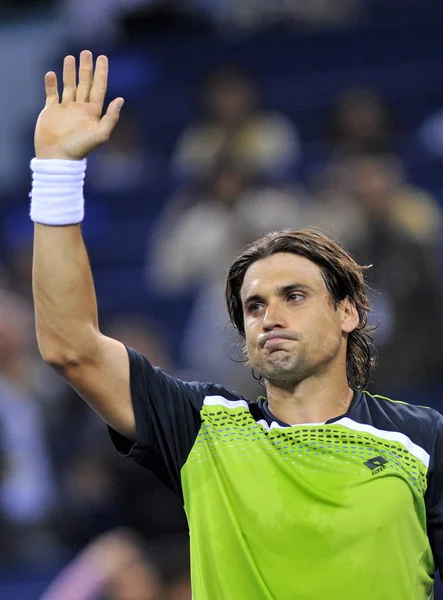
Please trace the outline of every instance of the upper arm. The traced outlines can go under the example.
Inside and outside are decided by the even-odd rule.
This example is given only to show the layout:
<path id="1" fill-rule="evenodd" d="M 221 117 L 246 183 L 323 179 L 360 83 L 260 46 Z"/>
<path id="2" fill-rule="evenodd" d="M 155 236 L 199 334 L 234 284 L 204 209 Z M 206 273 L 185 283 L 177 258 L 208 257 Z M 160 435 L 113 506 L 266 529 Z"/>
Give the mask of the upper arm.
<path id="1" fill-rule="evenodd" d="M 428 477 L 428 486 L 426 494 L 427 527 L 429 540 L 433 553 L 436 566 L 440 573 L 440 578 L 443 582 L 443 416 L 439 415 L 435 432 Z"/>
<path id="2" fill-rule="evenodd" d="M 93 356 L 69 366 L 65 366 L 59 370 L 60 374 L 99 415 L 114 429 L 129 439 L 135 441 L 136 437 L 134 412 L 131 399 L 129 358 L 126 347 L 118 341 L 98 333 Z"/>
<path id="3" fill-rule="evenodd" d="M 151 364 L 143 355 L 113 339 L 100 335 L 95 342 L 92 359 L 79 361 L 68 367 L 64 366 L 61 374 L 70 384 L 110 426 L 112 439 L 117 449 L 121 454 L 129 456 L 146 467 L 176 492 L 180 494 L 180 472 L 195 441 L 201 424 L 200 411 L 207 393 L 213 388 L 218 390 L 218 386 L 194 382 L 185 382 L 170 376 Z"/>

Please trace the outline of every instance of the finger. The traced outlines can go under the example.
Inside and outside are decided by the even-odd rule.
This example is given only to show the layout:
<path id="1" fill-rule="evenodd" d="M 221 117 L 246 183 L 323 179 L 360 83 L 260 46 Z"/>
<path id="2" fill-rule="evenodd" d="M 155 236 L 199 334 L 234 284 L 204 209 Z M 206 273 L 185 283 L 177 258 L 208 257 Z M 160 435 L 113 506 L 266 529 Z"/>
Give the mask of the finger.
<path id="1" fill-rule="evenodd" d="M 98 141 L 102 142 L 108 140 L 119 119 L 121 109 L 124 103 L 124 98 L 115 98 L 109 105 L 106 113 L 100 120 L 98 129 L 97 133 L 98 137 Z"/>
<path id="2" fill-rule="evenodd" d="M 108 70 L 108 60 L 106 56 L 102 55 L 97 58 L 92 87 L 90 93 L 90 102 L 96 105 L 97 111 L 101 114 L 106 93 L 107 88 Z"/>
<path id="3" fill-rule="evenodd" d="M 58 91 L 57 78 L 55 72 L 51 71 L 45 74 L 45 79 L 46 105 L 57 104 L 59 101 L 59 95 Z"/>
<path id="4" fill-rule="evenodd" d="M 74 56 L 66 56 L 64 60 L 63 71 L 63 86 L 62 102 L 65 103 L 74 102 L 76 97 L 76 65 Z"/>
<path id="5" fill-rule="evenodd" d="M 93 76 L 93 60 L 92 53 L 87 50 L 83 50 L 80 55 L 79 76 L 79 83 L 77 88 L 76 97 L 76 102 L 87 102 L 89 99 Z"/>

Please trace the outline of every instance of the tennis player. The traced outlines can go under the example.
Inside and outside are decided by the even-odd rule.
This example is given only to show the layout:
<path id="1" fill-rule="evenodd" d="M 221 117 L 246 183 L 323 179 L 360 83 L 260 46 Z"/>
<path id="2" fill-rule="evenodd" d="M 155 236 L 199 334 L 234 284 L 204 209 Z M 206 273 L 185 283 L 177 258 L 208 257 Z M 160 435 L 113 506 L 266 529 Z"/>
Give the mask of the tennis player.
<path id="1" fill-rule="evenodd" d="M 74 56 L 65 57 L 61 100 L 54 71 L 45 75 L 46 103 L 36 125 L 31 217 L 36 224 L 33 280 L 39 349 L 45 361 L 56 369 L 109 425 L 112 439 L 119 452 L 145 466 L 182 497 L 190 527 L 193 600 L 427 600 L 433 596 L 434 573 L 443 566 L 443 417 L 435 410 L 371 395 L 363 391 L 369 380 L 372 362 L 367 318 L 369 307 L 362 270 L 337 243 L 312 230 L 271 233 L 243 250 L 230 268 L 225 292 L 232 322 L 244 337 L 248 362 L 263 380 L 267 396 L 252 402 L 213 383 L 182 382 L 164 373 L 137 352 L 100 333 L 93 281 L 80 227 L 84 216 L 83 183 L 88 153 L 107 140 L 117 122 L 123 99 L 113 99 L 102 117 L 108 70 L 107 58 L 99 55 L 94 66 L 90 51 L 81 52 L 78 76 Z"/>

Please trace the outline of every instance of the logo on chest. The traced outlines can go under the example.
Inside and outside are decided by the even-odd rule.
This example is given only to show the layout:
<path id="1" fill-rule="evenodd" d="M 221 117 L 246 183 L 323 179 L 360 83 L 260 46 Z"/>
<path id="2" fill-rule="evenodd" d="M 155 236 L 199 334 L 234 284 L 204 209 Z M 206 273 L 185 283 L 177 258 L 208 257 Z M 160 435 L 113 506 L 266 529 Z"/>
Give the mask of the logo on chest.
<path id="1" fill-rule="evenodd" d="M 388 462 L 389 461 L 380 455 L 362 463 L 366 466 L 372 471 L 372 475 L 375 475 L 385 469 Z"/>

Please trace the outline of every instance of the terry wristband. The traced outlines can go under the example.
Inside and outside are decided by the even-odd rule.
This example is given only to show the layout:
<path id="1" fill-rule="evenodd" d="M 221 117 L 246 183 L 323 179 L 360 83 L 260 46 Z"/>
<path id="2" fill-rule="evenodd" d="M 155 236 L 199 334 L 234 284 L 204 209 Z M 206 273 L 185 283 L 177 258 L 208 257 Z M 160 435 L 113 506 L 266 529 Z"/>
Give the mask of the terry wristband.
<path id="1" fill-rule="evenodd" d="M 30 217 L 34 222 L 46 225 L 68 225 L 80 223 L 84 217 L 84 204 L 83 189 L 86 167 L 86 160 L 39 159 L 35 158 L 29 163 L 33 174 L 32 183 Z"/>

